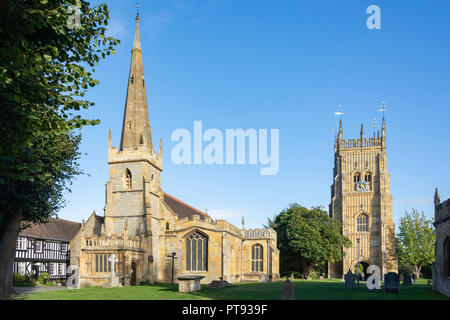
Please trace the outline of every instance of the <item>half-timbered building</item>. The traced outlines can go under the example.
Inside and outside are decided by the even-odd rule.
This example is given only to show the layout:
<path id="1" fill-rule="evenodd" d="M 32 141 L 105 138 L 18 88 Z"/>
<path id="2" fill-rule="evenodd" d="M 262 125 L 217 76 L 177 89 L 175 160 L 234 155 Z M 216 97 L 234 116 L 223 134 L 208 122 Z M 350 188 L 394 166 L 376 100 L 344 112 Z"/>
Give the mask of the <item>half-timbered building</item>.
<path id="1" fill-rule="evenodd" d="M 59 219 L 53 219 L 49 223 L 43 224 L 32 224 L 29 228 L 25 229 L 20 232 L 16 242 L 16 250 L 13 268 L 13 273 L 29 276 L 37 278 L 41 273 L 48 273 L 51 279 L 59 279 L 63 280 L 67 278 L 67 269 L 70 263 L 70 242 L 74 237 L 81 227 L 80 223 Z"/>

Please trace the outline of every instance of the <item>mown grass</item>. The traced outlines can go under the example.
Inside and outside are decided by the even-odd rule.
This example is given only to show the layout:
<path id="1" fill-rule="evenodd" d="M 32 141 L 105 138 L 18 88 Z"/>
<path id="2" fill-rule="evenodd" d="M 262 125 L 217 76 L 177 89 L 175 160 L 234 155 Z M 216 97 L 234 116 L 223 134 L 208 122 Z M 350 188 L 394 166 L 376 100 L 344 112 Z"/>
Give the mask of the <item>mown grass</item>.
<path id="1" fill-rule="evenodd" d="M 281 299 L 283 281 L 270 283 L 238 283 L 224 289 L 208 289 L 206 285 L 202 285 L 202 290 L 192 293 L 179 293 L 177 285 L 165 284 L 116 288 L 105 288 L 95 287 L 72 290 L 64 290 L 24 294 L 18 296 L 17 299 L 32 300 L 277 300 Z M 294 280 L 296 299 L 301 300 L 449 300 L 449 298 L 432 291 L 432 286 L 427 285 L 425 280 L 420 280 L 412 287 L 401 287 L 400 294 L 384 293 L 382 289 L 378 292 L 368 292 L 367 287 L 363 284 L 356 290 L 345 289 L 344 283 L 339 280 Z"/>

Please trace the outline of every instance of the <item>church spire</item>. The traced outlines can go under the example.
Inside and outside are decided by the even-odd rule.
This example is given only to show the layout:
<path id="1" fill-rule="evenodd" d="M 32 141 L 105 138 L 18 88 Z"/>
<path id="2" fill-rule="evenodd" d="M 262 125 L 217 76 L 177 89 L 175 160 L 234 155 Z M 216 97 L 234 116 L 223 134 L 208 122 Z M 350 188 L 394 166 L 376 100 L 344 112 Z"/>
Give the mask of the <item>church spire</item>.
<path id="1" fill-rule="evenodd" d="M 153 151 L 150 126 L 146 92 L 145 85 L 142 57 L 142 52 L 139 31 L 139 11 L 136 18 L 136 29 L 132 52 L 126 101 L 124 113 L 123 124 L 120 147 L 121 152 L 125 148 L 135 149 L 139 146 L 144 146 Z"/>

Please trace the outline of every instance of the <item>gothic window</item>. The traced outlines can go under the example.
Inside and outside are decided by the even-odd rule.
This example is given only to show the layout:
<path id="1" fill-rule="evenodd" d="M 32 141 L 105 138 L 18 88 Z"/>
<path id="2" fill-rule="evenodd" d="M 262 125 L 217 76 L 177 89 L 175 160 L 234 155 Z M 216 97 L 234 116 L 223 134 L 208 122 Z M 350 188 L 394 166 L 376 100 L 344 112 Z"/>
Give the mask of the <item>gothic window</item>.
<path id="1" fill-rule="evenodd" d="M 101 272 L 99 273 L 107 272 L 111 272 L 111 262 L 108 260 L 109 256 L 110 255 L 104 254 L 96 254 L 95 257 L 95 272 Z"/>
<path id="2" fill-rule="evenodd" d="M 166 224 L 166 230 L 169 230 L 170 227 L 168 221 Z"/>
<path id="3" fill-rule="evenodd" d="M 143 79 L 143 87 L 145 87 L 145 79 Z"/>
<path id="4" fill-rule="evenodd" d="M 127 124 L 128 125 L 128 129 L 131 130 L 132 124 L 130 120 Z"/>
<path id="5" fill-rule="evenodd" d="M 128 169 L 127 168 L 125 175 L 125 179 L 126 185 L 128 189 L 132 189 L 132 175 L 130 170 Z"/>
<path id="6" fill-rule="evenodd" d="M 357 190 L 357 186 L 358 184 L 361 180 L 361 174 L 358 172 L 356 172 L 353 176 L 354 187 L 355 191 Z"/>
<path id="7" fill-rule="evenodd" d="M 357 232 L 368 232 L 368 216 L 365 214 L 359 214 L 357 218 Z"/>
<path id="8" fill-rule="evenodd" d="M 132 74 L 131 77 L 131 84 L 134 84 L 134 74 Z"/>
<path id="9" fill-rule="evenodd" d="M 258 244 L 252 246 L 251 260 L 252 266 L 251 268 L 252 272 L 262 272 L 263 270 L 263 249 L 262 245 Z"/>
<path id="10" fill-rule="evenodd" d="M 369 190 L 373 189 L 372 188 L 372 176 L 370 172 L 366 172 L 364 175 L 364 181 L 367 182 L 368 186 L 369 186 Z"/>
<path id="11" fill-rule="evenodd" d="M 197 232 L 195 232 L 186 238 L 186 271 L 207 271 L 208 257 L 208 241 L 207 237 Z"/>

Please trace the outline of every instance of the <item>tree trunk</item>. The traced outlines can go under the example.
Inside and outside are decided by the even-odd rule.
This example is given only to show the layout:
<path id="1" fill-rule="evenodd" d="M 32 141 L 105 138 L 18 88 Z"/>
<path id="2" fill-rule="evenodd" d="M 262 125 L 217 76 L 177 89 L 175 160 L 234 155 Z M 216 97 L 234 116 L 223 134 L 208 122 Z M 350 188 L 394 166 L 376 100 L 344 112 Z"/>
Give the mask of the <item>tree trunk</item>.
<path id="1" fill-rule="evenodd" d="M 418 265 L 419 266 L 415 266 L 415 270 L 414 273 L 416 276 L 418 280 L 420 276 L 420 272 L 422 268 L 422 266 Z"/>
<path id="2" fill-rule="evenodd" d="M 20 224 L 23 215 L 22 210 L 19 210 L 15 213 L 6 213 L 1 221 L 2 225 L 0 227 L 0 251 L 2 254 L 2 260 L 0 263 L 0 300 L 7 299 L 11 294 L 15 293 L 13 285 L 13 264 L 16 246 L 16 240 L 19 232 Z"/>

